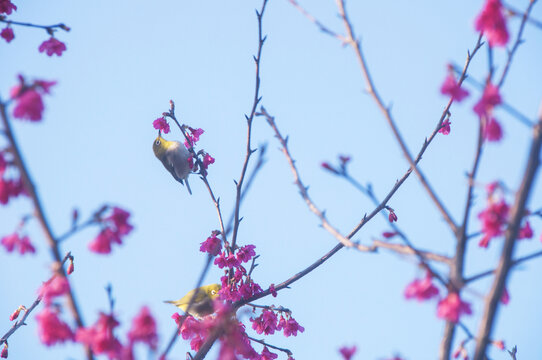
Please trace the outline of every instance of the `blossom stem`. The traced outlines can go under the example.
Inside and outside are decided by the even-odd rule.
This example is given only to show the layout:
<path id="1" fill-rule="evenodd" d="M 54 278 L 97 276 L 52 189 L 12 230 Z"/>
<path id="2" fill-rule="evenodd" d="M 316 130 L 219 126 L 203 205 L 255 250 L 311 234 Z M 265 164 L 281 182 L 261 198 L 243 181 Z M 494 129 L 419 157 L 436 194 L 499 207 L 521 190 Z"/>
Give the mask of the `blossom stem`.
<path id="1" fill-rule="evenodd" d="M 0 22 L 3 22 L 8 24 L 29 27 L 39 28 L 47 30 L 55 28 L 59 28 L 64 30 L 66 31 L 70 31 L 69 27 L 62 23 L 51 25 L 41 25 L 24 22 L 21 22 L 9 20 L 3 15 L 1 15 L 0 18 Z"/>
<path id="2" fill-rule="evenodd" d="M 293 354 L 289 349 L 281 348 L 267 343 L 262 340 L 259 340 L 249 336 L 246 337 L 252 341 L 256 342 L 268 347 L 285 353 L 289 356 L 292 356 Z"/>

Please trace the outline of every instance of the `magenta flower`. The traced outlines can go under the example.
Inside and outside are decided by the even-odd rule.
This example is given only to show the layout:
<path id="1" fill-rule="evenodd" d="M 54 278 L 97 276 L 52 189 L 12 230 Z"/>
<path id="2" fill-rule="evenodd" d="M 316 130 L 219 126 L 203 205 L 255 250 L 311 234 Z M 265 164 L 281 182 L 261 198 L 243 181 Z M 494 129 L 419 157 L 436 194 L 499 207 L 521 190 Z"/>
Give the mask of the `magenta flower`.
<path id="1" fill-rule="evenodd" d="M 200 250 L 202 252 L 206 252 L 213 256 L 215 256 L 219 254 L 222 248 L 222 246 L 221 239 L 217 238 L 217 232 L 213 231 L 211 236 L 207 238 L 204 242 L 201 243 Z"/>
<path id="2" fill-rule="evenodd" d="M 450 125 L 451 123 L 449 119 L 447 118 L 442 124 L 442 125 L 438 132 L 444 134 L 442 135 L 447 135 L 450 133 L 451 129 Z"/>
<path id="3" fill-rule="evenodd" d="M 254 319 L 250 318 L 251 323 L 252 321 L 252 328 L 259 334 L 265 333 L 265 335 L 274 334 L 277 329 L 278 321 L 277 315 L 272 311 L 267 310 L 263 310 L 260 316 Z"/>
<path id="4" fill-rule="evenodd" d="M 41 96 L 37 91 L 33 89 L 29 89 L 24 92 L 18 97 L 15 100 L 15 106 L 13 112 L 13 116 L 18 119 L 34 121 L 38 121 L 42 119 L 42 114 L 44 109 L 44 105 Z"/>
<path id="5" fill-rule="evenodd" d="M 410 283 L 406 288 L 404 294 L 405 298 L 410 299 L 414 298 L 419 301 L 422 301 L 430 299 L 433 297 L 438 296 L 439 292 L 438 288 L 432 284 L 432 278 L 430 274 L 426 274 L 428 275 L 423 279 L 417 279 Z"/>
<path id="6" fill-rule="evenodd" d="M 18 245 L 20 241 L 19 235 L 16 233 L 14 233 L 9 235 L 5 236 L 1 239 L 0 244 L 5 248 L 7 252 L 12 252 Z"/>
<path id="7" fill-rule="evenodd" d="M 437 308 L 437 316 L 445 319 L 452 322 L 457 323 L 461 315 L 466 314 L 471 314 L 472 312 L 469 303 L 462 301 L 457 293 L 451 291 L 448 296 L 439 302 Z"/>
<path id="8" fill-rule="evenodd" d="M 26 308 L 22 305 L 20 305 L 10 316 L 9 320 L 12 321 L 16 320 L 18 317 L 21 311 L 24 310 L 26 311 Z"/>
<path id="9" fill-rule="evenodd" d="M 259 285 L 251 280 L 247 282 L 245 282 L 240 285 L 238 290 L 242 297 L 246 299 L 252 297 L 252 296 L 260 293 L 263 291 Z"/>
<path id="10" fill-rule="evenodd" d="M 395 222 L 397 222 L 398 218 L 394 211 L 390 209 L 388 218 L 390 223 Z"/>
<path id="11" fill-rule="evenodd" d="M 278 355 L 274 353 L 270 352 L 266 345 L 264 347 L 260 356 L 258 359 L 259 360 L 272 360 L 278 358 Z"/>
<path id="12" fill-rule="evenodd" d="M 132 322 L 132 326 L 128 334 L 128 338 L 131 343 L 139 342 L 146 343 L 151 349 L 155 350 L 157 347 L 157 343 L 158 339 L 155 319 L 152 316 L 148 307 L 144 306 L 141 309 L 139 314 L 134 318 Z"/>
<path id="13" fill-rule="evenodd" d="M 499 202 L 490 202 L 487 208 L 481 212 L 478 216 L 482 223 L 482 232 L 484 236 L 480 242 L 479 246 L 487 248 L 491 239 L 503 234 L 504 228 L 508 219 L 509 207 L 503 199 Z"/>
<path id="14" fill-rule="evenodd" d="M 501 104 L 502 100 L 499 92 L 499 88 L 494 85 L 490 83 L 486 85 L 482 97 L 474 107 L 473 110 L 480 118 L 484 117 L 488 117 L 495 106 Z"/>
<path id="15" fill-rule="evenodd" d="M 339 171 L 338 171 L 334 168 L 327 162 L 322 162 L 321 165 L 321 167 L 335 174 L 340 174 Z"/>
<path id="16" fill-rule="evenodd" d="M 42 312 L 35 316 L 38 323 L 38 331 L 41 342 L 48 346 L 67 341 L 73 341 L 74 337 L 73 331 L 70 328 L 66 323 L 60 320 L 56 312 L 49 307 L 46 307 Z"/>
<path id="17" fill-rule="evenodd" d="M 530 221 L 526 221 L 523 227 L 519 229 L 518 239 L 528 239 L 532 238 L 534 234 L 529 222 Z"/>
<path id="18" fill-rule="evenodd" d="M 351 347 L 348 347 L 344 346 L 339 349 L 340 354 L 342 355 L 344 360 L 350 360 L 356 352 L 357 351 L 357 347 L 355 345 Z"/>
<path id="19" fill-rule="evenodd" d="M 10 15 L 12 12 L 17 10 L 17 6 L 10 2 L 12 1 L 9 0 L 0 0 L 0 14 L 6 13 L 4 14 Z"/>
<path id="20" fill-rule="evenodd" d="M 19 251 L 21 255 L 24 255 L 26 253 L 35 253 L 36 251 L 30 240 L 28 236 L 23 236 L 19 243 Z"/>
<path id="21" fill-rule="evenodd" d="M 214 163 L 215 161 L 216 160 L 212 157 L 207 153 L 206 153 L 203 159 L 203 165 L 204 169 L 207 169 L 209 165 Z"/>
<path id="22" fill-rule="evenodd" d="M 505 46 L 509 39 L 509 34 L 506 25 L 506 21 L 504 15 L 503 7 L 500 0 L 487 0 L 482 10 L 475 21 L 475 26 L 476 30 L 482 32 L 487 38 L 490 46 Z"/>
<path id="23" fill-rule="evenodd" d="M 164 117 L 160 117 L 153 121 L 153 126 L 154 128 L 159 130 L 166 134 L 170 132 L 170 126 L 166 119 Z"/>
<path id="24" fill-rule="evenodd" d="M 116 233 L 120 236 L 126 235 L 130 233 L 133 229 L 132 225 L 127 222 L 130 216 L 130 213 L 118 207 L 113 207 L 113 214 L 104 220 L 110 220 L 114 226 Z"/>
<path id="25" fill-rule="evenodd" d="M 256 255 L 255 250 L 254 252 L 255 246 L 253 245 L 246 245 L 237 250 L 236 257 L 237 255 L 237 260 L 242 263 L 244 262 L 245 263 L 249 261 Z"/>
<path id="26" fill-rule="evenodd" d="M 109 216 L 101 220 L 102 225 L 104 226 L 98 235 L 89 245 L 89 249 L 95 253 L 106 254 L 111 253 L 112 245 L 113 243 L 122 244 L 122 238 L 127 235 L 133 230 L 133 226 L 128 222 L 130 215 L 130 213 L 118 207 L 113 207 L 113 213 Z"/>
<path id="27" fill-rule="evenodd" d="M 67 49 L 65 44 L 62 42 L 58 40 L 53 37 L 51 37 L 51 38 L 43 42 L 39 47 L 39 51 L 40 53 L 45 51 L 48 56 L 52 56 L 54 54 L 58 55 L 56 56 L 61 56 L 63 52 Z"/>
<path id="28" fill-rule="evenodd" d="M 239 259 L 238 261 L 234 254 L 226 255 L 224 251 L 216 258 L 215 257 L 214 264 L 216 265 L 221 269 L 225 267 L 229 268 L 234 267 L 238 267 L 240 264 Z"/>
<path id="29" fill-rule="evenodd" d="M 45 303 L 46 305 L 50 305 L 56 297 L 58 297 L 68 293 L 70 290 L 69 282 L 64 276 L 58 275 L 54 275 L 53 277 L 42 285 L 38 291 L 39 295 Z"/>
<path id="30" fill-rule="evenodd" d="M 389 239 L 395 237 L 397 234 L 397 232 L 383 232 L 382 235 L 384 238 Z"/>
<path id="31" fill-rule="evenodd" d="M 108 315 L 100 312 L 100 316 L 96 323 L 91 327 L 83 328 L 79 328 L 76 333 L 76 341 L 90 347 L 93 352 L 97 355 L 103 354 L 107 356 L 111 359 L 118 359 L 122 350 L 122 346 L 118 339 L 114 336 L 113 331 L 119 324 L 112 314 Z"/>
<path id="32" fill-rule="evenodd" d="M 8 348 L 7 343 L 5 343 L 3 348 L 0 354 L 0 358 L 8 358 Z"/>
<path id="33" fill-rule="evenodd" d="M 297 336 L 298 331 L 302 333 L 306 329 L 297 323 L 297 321 L 292 317 L 291 317 L 287 320 L 286 320 L 281 316 L 279 323 L 277 327 L 277 331 L 282 329 L 285 336 L 288 337 L 294 335 L 292 336 Z"/>
<path id="34" fill-rule="evenodd" d="M 277 297 L 277 292 L 275 288 L 274 284 L 272 284 L 269 286 L 269 290 L 271 294 L 273 297 Z"/>
<path id="35" fill-rule="evenodd" d="M 501 140 L 503 135 L 502 129 L 500 125 L 495 118 L 491 117 L 484 122 L 483 129 L 483 138 L 489 141 L 494 142 Z"/>
<path id="36" fill-rule="evenodd" d="M 444 95 L 448 95 L 458 102 L 462 101 L 465 98 L 469 95 L 469 92 L 461 87 L 457 82 L 453 74 L 449 74 L 445 79 L 441 87 L 440 92 Z"/>
<path id="37" fill-rule="evenodd" d="M 508 305 L 508 304 L 510 301 L 510 296 L 508 291 L 507 288 L 504 288 L 500 301 L 503 305 Z"/>
<path id="38" fill-rule="evenodd" d="M 8 26 L 9 27 L 4 28 L 0 33 L 0 37 L 1 37 L 8 43 L 9 43 L 15 38 L 14 33 L 12 28 Z"/>
<path id="39" fill-rule="evenodd" d="M 121 244 L 121 241 L 116 232 L 109 228 L 103 229 L 93 241 L 89 243 L 88 248 L 93 252 L 101 254 L 107 254 L 111 253 L 111 248 L 112 250 L 111 244 L 115 242 L 116 243 Z"/>

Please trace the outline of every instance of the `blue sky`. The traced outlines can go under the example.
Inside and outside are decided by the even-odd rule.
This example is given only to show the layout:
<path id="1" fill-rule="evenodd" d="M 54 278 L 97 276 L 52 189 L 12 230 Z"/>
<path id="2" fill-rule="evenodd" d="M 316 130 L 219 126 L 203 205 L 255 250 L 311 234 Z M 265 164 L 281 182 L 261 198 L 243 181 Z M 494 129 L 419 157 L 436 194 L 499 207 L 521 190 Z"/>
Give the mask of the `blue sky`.
<path id="1" fill-rule="evenodd" d="M 167 109 L 170 98 L 176 102 L 177 114 L 184 123 L 205 129 L 199 145 L 216 158 L 208 177 L 228 219 L 235 200 L 234 179 L 238 179 L 244 158 L 246 124 L 244 118 L 252 106 L 254 75 L 253 55 L 257 48 L 257 24 L 254 10 L 262 5 L 259 1 L 208 2 L 198 1 L 104 1 L 78 2 L 56 0 L 15 2 L 19 9 L 10 19 L 45 24 L 64 22 L 73 30 L 56 34 L 69 48 L 60 58 L 38 53 L 37 48 L 47 36 L 42 30 L 14 27 L 16 39 L 10 44 L 1 41 L 0 93 L 4 99 L 20 72 L 27 77 L 59 81 L 47 99 L 44 121 L 38 124 L 14 122 L 15 131 L 56 235 L 68 230 L 72 208 L 77 207 L 83 219 L 106 202 L 131 210 L 135 231 L 109 256 L 94 255 L 86 249 L 97 230 L 86 230 L 64 243 L 61 249 L 74 253 L 76 270 L 71 280 L 87 324 L 95 322 L 98 311 L 109 308 L 104 287 L 111 283 L 123 335 L 141 306 L 148 304 L 159 325 L 161 350 L 173 332 L 172 309 L 161 301 L 180 297 L 194 286 L 205 259 L 198 246 L 218 225 L 215 209 L 202 182 L 191 176 L 192 197 L 170 176 L 152 154 L 151 144 L 156 135 L 151 122 Z M 261 61 L 262 103 L 289 139 L 290 150 L 314 201 L 345 235 L 375 206 L 352 186 L 320 169 L 321 161 L 334 161 L 339 153 L 352 156 L 351 174 L 364 184 L 371 183 L 378 197 L 383 197 L 409 167 L 381 114 L 369 96 L 353 51 L 320 32 L 285 0 L 270 0 L 264 19 L 265 44 Z M 262 299 L 259 303 L 281 305 L 290 309 L 306 332 L 292 339 L 277 334 L 266 338 L 271 343 L 292 350 L 296 359 L 322 358 L 339 360 L 338 347 L 357 344 L 357 359 L 383 359 L 399 352 L 406 359 L 436 359 L 444 322 L 436 318 L 436 303 L 407 302 L 403 297 L 404 286 L 422 273 L 413 259 L 384 251 L 372 255 L 344 248 L 325 264 L 275 297 Z M 472 25 L 482 1 L 347 2 L 347 7 L 377 87 L 391 110 L 412 153 L 416 152 L 433 129 L 447 101 L 439 92 L 449 61 L 461 66 L 478 38 Z M 254 244 L 260 257 L 254 277 L 263 287 L 280 282 L 308 266 L 337 244 L 300 199 L 289 168 L 269 127 L 262 118 L 254 120 L 253 145 L 268 143 L 267 160 L 241 209 L 240 244 Z M 469 85 L 470 98 L 452 107 L 452 133 L 435 138 L 420 165 L 454 217 L 460 219 L 466 196 L 466 173 L 471 166 L 478 122 L 471 109 L 480 94 Z M 538 284 L 542 263 L 539 259 L 520 266 L 510 277 L 511 304 L 500 310 L 494 336 L 518 347 L 522 359 L 541 357 L 540 324 L 542 291 Z M 388 204 L 396 210 L 400 226 L 417 247 L 453 256 L 455 239 L 415 177 L 410 177 Z M 3 329 L 9 329 L 8 316 L 19 304 L 31 304 L 42 281 L 49 277 L 50 255 L 36 222 L 30 222 L 27 229 L 38 251 L 36 255 L 22 257 L 0 251 Z M 504 99 L 534 121 L 542 100 L 541 30 L 528 25 L 502 94 Z M 500 109 L 496 114 L 505 129 L 502 143 L 486 145 L 478 178 L 482 185 L 501 178 L 511 190 L 518 187 L 528 150 L 531 130 Z M 71 345 L 46 348 L 39 343 L 34 317 L 10 339 L 10 359 L 82 359 L 80 347 Z M 487 251 L 469 243 L 466 271 L 471 274 L 496 267 L 502 241 L 496 239 Z M 21 216 L 32 211 L 27 199 L 19 199 L 0 209 L 0 236 L 12 232 Z M 464 320 L 469 329 L 476 333 L 484 295 L 491 284 L 488 278 L 465 289 L 463 298 L 472 303 L 474 314 Z M 340 33 L 344 32 L 333 0 L 301 3 L 324 24 Z M 353 238 L 367 244 L 390 228 L 381 217 L 376 217 Z M 540 250 L 541 220 L 532 220 L 536 239 L 520 243 L 516 256 Z M 487 52 L 484 47 L 472 62 L 472 77 L 482 81 L 487 73 Z M 535 210 L 542 206 L 542 188 L 537 180 L 529 205 Z M 180 340 L 171 353 L 171 359 L 184 359 L 189 344 Z M 483 187 L 478 188 L 473 218 L 485 206 Z M 502 70 L 506 54 L 501 48 L 494 53 L 497 71 Z M 204 283 L 218 282 L 221 272 L 213 267 Z M 513 18 L 508 22 L 513 39 L 520 22 Z M 492 359 L 508 359 L 505 353 L 490 349 Z M 542 7 L 534 5 L 533 18 L 542 19 Z M 175 129 L 166 138 L 179 139 L 181 134 Z M 472 232 L 479 230 L 479 222 L 472 221 Z M 513 4 L 524 10 L 527 0 Z M 455 340 L 465 338 L 460 329 Z"/>

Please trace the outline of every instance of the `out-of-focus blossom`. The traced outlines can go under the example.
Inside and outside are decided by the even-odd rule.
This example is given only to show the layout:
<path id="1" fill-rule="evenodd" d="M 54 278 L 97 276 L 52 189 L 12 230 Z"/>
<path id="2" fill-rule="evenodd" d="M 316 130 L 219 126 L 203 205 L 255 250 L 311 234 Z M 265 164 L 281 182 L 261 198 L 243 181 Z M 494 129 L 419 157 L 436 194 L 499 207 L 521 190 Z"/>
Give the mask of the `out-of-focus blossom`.
<path id="1" fill-rule="evenodd" d="M 476 30 L 482 32 L 487 38 L 490 46 L 505 46 L 509 39 L 509 34 L 506 25 L 506 21 L 504 15 L 504 10 L 500 0 L 487 0 L 482 10 L 475 20 L 475 26 Z"/>
<path id="2" fill-rule="evenodd" d="M 51 38 L 43 42 L 42 43 L 39 47 L 39 52 L 45 52 L 48 56 L 52 56 L 54 54 L 58 55 L 56 56 L 61 56 L 63 52 L 67 49 L 65 44 L 62 42 L 53 37 L 51 37 Z"/>
<path id="3" fill-rule="evenodd" d="M 51 307 L 46 307 L 43 311 L 36 315 L 36 319 L 38 323 L 38 331 L 41 342 L 48 346 L 67 341 L 72 341 L 74 338 L 74 334 L 68 325 L 60 319 L 55 311 Z"/>
<path id="4" fill-rule="evenodd" d="M 469 303 L 462 301 L 458 294 L 454 292 L 450 292 L 448 296 L 439 302 L 437 308 L 437 316 L 445 319 L 452 322 L 457 323 L 460 317 L 464 314 L 471 314 L 472 312 L 471 308 Z"/>

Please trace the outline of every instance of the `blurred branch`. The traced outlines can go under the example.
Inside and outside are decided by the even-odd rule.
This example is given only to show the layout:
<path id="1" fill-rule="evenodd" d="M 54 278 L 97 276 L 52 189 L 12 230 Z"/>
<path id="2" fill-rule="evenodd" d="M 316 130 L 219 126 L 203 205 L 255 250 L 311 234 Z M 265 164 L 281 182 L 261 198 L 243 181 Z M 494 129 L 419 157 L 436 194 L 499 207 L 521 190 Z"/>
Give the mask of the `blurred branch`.
<path id="1" fill-rule="evenodd" d="M 258 47 L 257 54 L 254 58 L 255 66 L 255 85 L 253 102 L 249 117 L 245 115 L 247 123 L 247 129 L 246 154 L 239 179 L 236 183 L 236 198 L 234 214 L 234 218 L 231 250 L 235 250 L 236 245 L 240 220 L 239 216 L 243 181 L 245 177 L 250 157 L 255 150 L 251 149 L 251 140 L 252 124 L 256 111 L 256 109 L 261 100 L 259 95 L 260 83 L 260 64 L 262 49 L 267 36 L 262 36 L 262 20 L 265 10 L 267 4 L 267 0 L 264 0 L 260 12 L 256 11 L 256 14 L 258 22 Z"/>
<path id="2" fill-rule="evenodd" d="M 261 344 L 267 347 L 272 348 L 285 353 L 289 356 L 293 355 L 293 353 L 288 349 L 278 347 L 267 343 L 262 340 L 259 340 L 249 336 L 247 336 L 250 340 Z"/>
<path id="3" fill-rule="evenodd" d="M 499 264 L 495 272 L 495 278 L 491 289 L 485 300 L 484 313 L 480 325 L 477 338 L 477 344 L 473 360 L 483 360 L 486 355 L 486 350 L 494 323 L 499 301 L 502 295 L 509 272 L 513 264 L 512 257 L 514 248 L 528 198 L 532 190 L 534 179 L 540 163 L 540 152 L 542 145 L 542 110 L 539 115 L 538 124 L 534 127 L 533 138 L 529 155 L 522 182 L 517 194 L 514 205 L 511 210 L 509 223 L 505 235 L 505 239 L 501 254 Z"/>
<path id="4" fill-rule="evenodd" d="M 530 13 L 533 7 L 537 0 L 530 0 L 527 9 L 523 12 L 523 16 L 517 35 L 516 39 L 513 45 L 511 50 L 508 51 L 508 55 L 506 63 L 497 86 L 500 88 L 503 84 L 508 73 L 513 57 L 519 46 L 523 41 L 521 38 L 526 23 Z"/>
<path id="5" fill-rule="evenodd" d="M 327 27 L 313 16 L 305 9 L 294 0 L 288 0 L 297 10 L 311 22 L 319 28 L 322 32 L 335 38 L 339 40 L 344 43 L 346 43 L 345 37 L 333 31 L 328 27 Z"/>
<path id="6" fill-rule="evenodd" d="M 511 263 L 511 267 L 513 267 L 517 266 L 517 265 L 527 261 L 542 256 L 542 251 L 538 251 L 529 255 L 524 256 L 514 260 Z M 493 269 L 493 270 L 484 271 L 484 272 L 474 275 L 464 280 L 465 284 L 472 282 L 493 274 L 497 271 L 497 269 Z"/>
<path id="7" fill-rule="evenodd" d="M 516 17 L 520 17 L 525 18 L 525 14 L 523 12 L 519 11 L 508 4 L 507 3 L 503 3 L 504 7 L 508 10 L 509 14 Z M 529 16 L 527 16 L 527 22 L 531 24 L 540 29 L 542 29 L 542 21 L 540 21 Z"/>
<path id="8" fill-rule="evenodd" d="M 35 211 L 35 215 L 39 222 L 43 231 L 53 257 L 53 268 L 60 276 L 67 277 L 62 265 L 62 257 L 60 254 L 59 244 L 52 231 L 36 189 L 30 176 L 29 172 L 23 159 L 8 118 L 5 104 L 0 103 L 0 116 L 3 122 L 5 132 L 11 146 L 15 164 L 19 170 L 26 190 L 33 204 Z M 84 327 L 82 317 L 79 309 L 71 285 L 67 293 L 67 303 L 78 328 Z M 93 359 L 93 353 L 87 345 L 86 352 L 88 360 Z"/>
<path id="9" fill-rule="evenodd" d="M 347 32 L 347 43 L 352 47 L 356 54 L 368 87 L 368 92 L 373 98 L 384 115 L 394 134 L 406 158 L 422 184 L 448 224 L 453 232 L 457 232 L 457 226 L 449 213 L 432 188 L 419 168 L 417 168 L 417 161 L 413 159 L 392 117 L 390 108 L 385 105 L 375 86 L 367 66 L 366 60 L 362 51 L 360 43 L 356 38 L 344 4 L 344 0 L 337 0 L 337 6 Z M 478 43 L 473 53 L 474 54 L 481 44 L 479 39 Z M 438 125 L 439 130 L 445 115 L 444 115 Z M 439 131 L 434 130 L 434 135 Z M 453 97 L 450 101 L 450 106 L 453 99 Z M 460 79 L 459 84 L 463 81 Z"/>
<path id="10" fill-rule="evenodd" d="M 423 260 L 424 268 L 428 269 L 433 275 L 438 278 L 438 274 L 430 269 L 426 262 L 428 260 L 440 262 L 450 265 L 452 261 L 452 259 L 444 255 L 437 254 L 432 252 L 419 250 L 411 246 L 412 245 L 395 244 L 379 240 L 373 240 L 372 247 L 376 249 L 379 248 L 383 248 L 401 254 L 411 255 L 415 255 Z M 441 283 L 447 286 L 447 282 L 441 278 Z"/>

